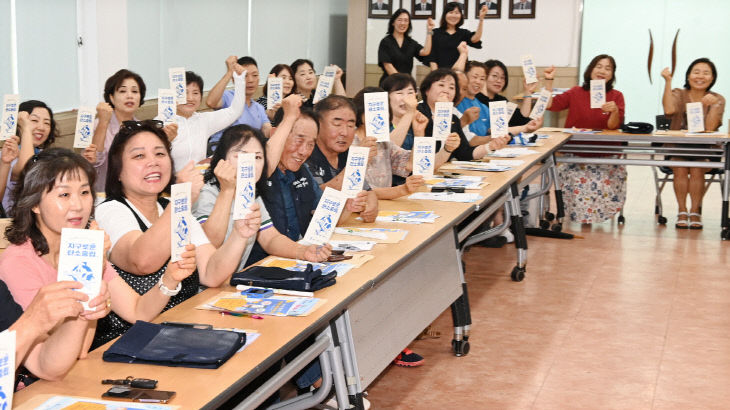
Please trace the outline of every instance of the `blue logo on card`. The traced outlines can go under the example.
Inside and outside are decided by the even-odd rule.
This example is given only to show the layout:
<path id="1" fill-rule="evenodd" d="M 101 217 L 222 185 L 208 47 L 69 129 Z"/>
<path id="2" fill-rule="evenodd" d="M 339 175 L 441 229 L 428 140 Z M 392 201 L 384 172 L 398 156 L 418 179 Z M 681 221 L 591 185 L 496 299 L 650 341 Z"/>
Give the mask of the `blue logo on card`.
<path id="1" fill-rule="evenodd" d="M 4 124 L 6 128 L 6 132 L 9 133 L 11 132 L 15 124 L 15 121 L 16 119 L 14 114 L 10 114 L 6 119 L 5 124 Z"/>
<path id="2" fill-rule="evenodd" d="M 598 91 L 594 93 L 593 97 L 593 101 L 596 103 L 601 102 L 603 99 L 603 93 L 599 91 Z"/>
<path id="3" fill-rule="evenodd" d="M 318 94 L 321 100 L 327 97 L 328 95 L 328 93 L 326 89 L 320 89 L 319 94 Z"/>
<path id="4" fill-rule="evenodd" d="M 349 183 L 348 189 L 353 189 L 357 186 L 359 185 L 362 180 L 362 176 L 359 169 L 356 170 L 347 177 L 348 185 Z"/>
<path id="5" fill-rule="evenodd" d="M 277 102 L 281 99 L 281 95 L 279 91 L 277 90 L 276 90 L 272 92 L 272 100 Z"/>
<path id="6" fill-rule="evenodd" d="M 177 246 L 180 247 L 187 245 L 186 240 L 188 236 L 189 228 L 188 230 L 188 225 L 184 217 L 181 217 L 175 229 L 175 234 L 177 238 Z"/>
<path id="7" fill-rule="evenodd" d="M 168 106 L 164 109 L 163 114 L 165 119 L 168 120 L 172 118 L 174 114 L 172 107 Z"/>
<path id="8" fill-rule="evenodd" d="M 85 124 L 80 130 L 80 136 L 83 141 L 87 141 L 91 136 L 91 129 L 89 125 L 90 124 Z"/>
<path id="9" fill-rule="evenodd" d="M 441 134 L 442 133 L 447 132 L 449 129 L 449 123 L 446 119 L 442 119 L 437 125 L 437 127 Z"/>
<path id="10" fill-rule="evenodd" d="M 324 235 L 327 232 L 332 229 L 332 216 L 328 214 L 321 218 L 315 223 L 317 223 L 315 231 L 315 235 L 318 236 Z"/>
<path id="11" fill-rule="evenodd" d="M 382 134 L 385 129 L 386 123 L 384 119 L 381 114 L 382 113 L 377 113 L 370 123 L 373 128 L 375 133 L 378 134 Z"/>
<path id="12" fill-rule="evenodd" d="M 429 170 L 431 166 L 431 161 L 428 156 L 424 156 L 417 162 L 418 169 L 421 173 L 425 172 Z"/>
<path id="13" fill-rule="evenodd" d="M 185 89 L 182 83 L 180 82 L 178 82 L 175 87 L 176 93 L 177 96 L 181 96 L 185 95 Z"/>
<path id="14" fill-rule="evenodd" d="M 246 184 L 246 186 L 242 189 L 241 194 L 241 199 L 244 206 L 246 208 L 250 207 L 253 201 L 254 197 L 254 187 L 250 182 Z"/>
<path id="15" fill-rule="evenodd" d="M 92 269 L 88 265 L 85 260 L 78 265 L 73 268 L 70 275 L 73 280 L 80 282 L 85 286 L 89 284 L 94 279 L 94 275 Z"/>

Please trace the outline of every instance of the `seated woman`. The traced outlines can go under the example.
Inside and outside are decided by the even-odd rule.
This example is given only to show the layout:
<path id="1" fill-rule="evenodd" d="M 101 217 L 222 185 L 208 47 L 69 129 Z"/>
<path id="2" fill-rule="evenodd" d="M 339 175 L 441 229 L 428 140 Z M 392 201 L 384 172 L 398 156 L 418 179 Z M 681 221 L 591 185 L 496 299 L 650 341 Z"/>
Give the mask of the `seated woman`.
<path id="1" fill-rule="evenodd" d="M 93 141 L 97 151 L 97 160 L 94 164 L 97 174 L 95 190 L 103 193 L 107 170 L 107 160 L 109 149 L 123 122 L 128 121 L 138 121 L 134 114 L 144 102 L 146 91 L 146 85 L 140 75 L 127 69 L 121 69 L 105 80 L 103 97 L 105 102 L 100 102 L 96 108 L 97 115 Z M 170 124 L 171 132 L 176 133 L 177 124 Z"/>
<path id="2" fill-rule="evenodd" d="M 269 78 L 275 77 L 282 79 L 282 99 L 287 97 L 293 92 L 294 84 L 294 75 L 291 67 L 285 64 L 276 64 L 271 70 L 269 74 Z M 275 113 L 281 107 L 281 103 L 270 107 L 268 105 L 268 80 L 267 83 L 263 88 L 263 94 L 256 102 L 263 106 L 269 119 L 273 121 Z"/>
<path id="3" fill-rule="evenodd" d="M 265 188 L 266 178 L 262 178 L 268 168 L 266 154 L 266 143 L 261 131 L 245 125 L 239 124 L 226 129 L 212 158 L 210 167 L 205 173 L 205 183 L 193 208 L 193 213 L 214 245 L 219 246 L 230 236 L 233 230 L 233 207 L 236 188 L 237 159 L 239 153 L 255 153 L 256 159 L 257 199 L 253 209 L 259 209 L 261 216 L 261 223 L 257 233 L 249 237 L 245 249 L 236 270 L 258 261 L 248 259 L 256 241 L 266 253 L 287 258 L 321 262 L 325 261 L 331 254 L 331 247 L 327 245 L 323 247 L 312 245 L 307 246 L 298 244 L 279 232 L 273 224 L 260 195 Z"/>
<path id="4" fill-rule="evenodd" d="M 292 92 L 300 95 L 303 100 L 303 107 L 312 109 L 314 106 L 314 93 L 318 83 L 318 79 L 314 70 L 313 62 L 307 59 L 297 59 L 291 64 L 291 68 L 294 74 L 294 88 Z M 335 75 L 335 79 L 332 90 L 332 94 L 337 95 L 346 96 L 345 88 L 342 82 L 343 71 L 339 67 L 335 66 L 337 70 Z"/>
<path id="5" fill-rule="evenodd" d="M 436 102 L 452 102 L 460 100 L 457 86 L 458 80 L 456 74 L 451 69 L 437 69 L 425 77 L 421 84 L 420 90 L 424 100 L 418 104 L 418 110 L 429 119 L 425 134 L 433 135 L 433 112 Z M 479 159 L 489 154 L 491 150 L 496 150 L 505 146 L 510 137 L 503 137 L 491 140 L 489 143 L 474 147 L 470 145 L 463 132 L 460 119 L 456 115 L 452 115 L 451 132 L 456 134 L 460 140 L 458 147 L 453 150 L 446 150 L 450 155 L 449 159 L 466 160 Z M 437 150 L 440 149 L 441 142 L 437 142 Z"/>
<path id="6" fill-rule="evenodd" d="M 19 140 L 18 136 L 13 136 L 7 139 L 3 144 L 0 153 L 0 192 L 5 196 L 6 189 L 9 182 L 11 169 L 19 154 L 19 148 L 18 144 Z M 9 216 L 1 203 L 0 206 L 0 218 L 5 218 Z"/>
<path id="7" fill-rule="evenodd" d="M 594 57 L 584 72 L 582 86 L 575 86 L 563 93 L 552 98 L 548 103 L 547 109 L 553 111 L 569 110 L 565 124 L 567 128 L 573 127 L 595 129 L 616 129 L 623 123 L 625 106 L 623 94 L 614 88 L 616 67 L 614 57 L 603 54 Z M 626 167 L 621 165 L 565 164 L 558 164 L 558 170 L 562 188 L 565 211 L 572 221 L 587 224 L 602 222 L 610 219 L 622 209 L 626 196 Z M 591 109 L 590 104 L 590 80 L 606 80 L 606 103 L 600 108 Z M 546 89 L 552 90 L 554 68 L 545 69 Z M 608 154 L 583 154 L 580 156 L 600 156 Z M 601 142 L 597 144 L 614 144 L 611 142 Z"/>
<path id="8" fill-rule="evenodd" d="M 411 74 L 413 67 L 413 59 L 415 58 L 425 64 L 427 60 L 423 59 L 430 54 L 434 23 L 430 17 L 427 21 L 425 46 L 422 46 L 410 36 L 412 28 L 410 12 L 402 8 L 395 11 L 389 20 L 387 34 L 379 43 L 378 52 L 378 64 L 383 71 L 383 73 L 379 81 L 381 88 L 384 80 L 390 75 L 397 73 L 402 73 Z"/>
<path id="9" fill-rule="evenodd" d="M 53 112 L 50 107 L 40 100 L 29 100 L 19 104 L 18 123 L 16 134 L 19 138 L 19 151 L 17 159 L 11 163 L 10 175 L 6 177 L 6 189 L 2 204 L 5 211 L 9 213 L 13 205 L 14 201 L 11 194 L 22 170 L 29 159 L 34 155 L 50 147 L 58 136 L 58 132 Z M 89 162 L 94 163 L 96 159 L 96 147 L 92 144 L 89 148 L 85 149 L 83 155 Z"/>
<path id="10" fill-rule="evenodd" d="M 670 129 L 675 130 L 687 129 L 686 104 L 692 102 L 702 102 L 704 125 L 705 131 L 716 131 L 722 123 L 725 101 L 723 96 L 710 90 L 715 83 L 717 76 L 716 66 L 708 58 L 699 58 L 692 62 L 686 71 L 684 88 L 671 88 L 672 75 L 670 70 L 666 67 L 662 72 L 665 82 L 662 101 L 665 114 L 671 118 Z M 710 168 L 694 167 L 672 167 L 674 176 L 673 184 L 678 206 L 677 228 L 702 229 L 701 214 L 701 205 L 705 190 L 705 183 L 704 174 L 710 171 Z M 699 157 L 672 157 L 676 160 L 705 162 L 711 159 Z M 691 200 L 691 207 L 688 212 L 686 201 L 688 192 Z M 695 148 L 707 148 L 707 145 L 697 144 Z"/>
<path id="11" fill-rule="evenodd" d="M 218 249 L 210 244 L 200 225 L 195 220 L 189 223 L 191 243 L 194 247 L 197 271 L 181 280 L 169 279 L 167 273 L 174 264 L 170 265 L 171 208 L 162 196 L 174 182 L 192 182 L 191 203 L 195 203 L 203 183 L 201 174 L 190 164 L 174 177 L 172 173 L 173 162 L 170 156 L 170 144 L 158 121 L 144 121 L 137 123 L 125 123 L 110 148 L 106 188 L 107 200 L 96 208 L 96 219 L 101 227 L 109 234 L 111 242 L 110 260 L 122 279 L 138 294 L 170 297 L 160 309 L 166 310 L 197 294 L 199 286 L 216 287 L 226 282 L 237 267 L 249 238 L 257 232 L 260 224 L 260 214 L 256 209 L 244 219 L 237 221 L 230 236 Z M 113 313 L 100 322 L 95 341 L 95 347 L 125 332 L 131 325 L 125 317 Z"/>
<path id="12" fill-rule="evenodd" d="M 178 172 L 190 162 L 197 163 L 206 158 L 206 151 L 208 139 L 214 134 L 229 126 L 242 115 L 245 104 L 245 79 L 242 75 L 244 69 L 236 63 L 233 67 L 232 75 L 235 87 L 234 96 L 230 106 L 219 110 L 206 112 L 197 112 L 202 102 L 203 78 L 191 71 L 186 71 L 186 88 L 187 102 L 177 106 L 176 120 L 178 125 L 176 133 L 165 131 L 172 147 L 171 156 L 176 167 L 174 172 Z"/>
<path id="13" fill-rule="evenodd" d="M 16 302 L 26 310 L 42 287 L 56 282 L 60 249 L 61 233 L 62 228 L 98 229 L 96 222 L 88 223 L 93 214 L 94 194 L 93 186 L 95 175 L 92 165 L 77 154 L 65 149 L 53 148 L 38 154 L 27 164 L 22 173 L 15 193 L 17 200 L 12 223 L 6 230 L 7 239 L 11 244 L 0 256 L 0 279 L 6 283 Z M 170 297 L 160 292 L 153 292 L 140 296 L 119 277 L 105 257 L 103 279 L 108 285 L 108 293 L 102 285 L 102 294 L 89 302 L 89 307 L 96 310 L 97 315 L 85 311 L 86 322 L 80 317 L 81 323 L 76 325 L 88 331 L 86 342 L 75 351 L 76 356 L 85 356 L 97 325 L 96 320 L 107 314 L 109 306 L 115 314 L 127 321 L 151 320 L 158 315 Z M 164 276 L 163 282 L 168 286 L 174 286 L 191 274 L 195 266 L 194 246 L 190 246 L 189 251 L 183 254 L 183 259 L 171 265 Z M 65 325 L 52 331 L 60 331 Z"/>

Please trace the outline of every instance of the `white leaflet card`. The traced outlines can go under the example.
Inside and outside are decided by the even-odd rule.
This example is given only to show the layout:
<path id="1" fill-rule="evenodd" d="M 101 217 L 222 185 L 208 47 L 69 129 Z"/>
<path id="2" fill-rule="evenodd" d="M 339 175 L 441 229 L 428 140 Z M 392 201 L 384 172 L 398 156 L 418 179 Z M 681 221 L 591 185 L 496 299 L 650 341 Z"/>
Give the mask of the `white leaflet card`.
<path id="1" fill-rule="evenodd" d="M 171 263 L 181 259 L 181 254 L 185 252 L 185 248 L 190 242 L 190 228 L 189 224 L 193 222 L 191 211 L 191 182 L 172 185 L 170 199 L 172 208 L 171 217 Z"/>
<path id="2" fill-rule="evenodd" d="M 433 177 L 435 170 L 435 139 L 428 137 L 414 137 L 413 150 L 412 149 L 413 163 L 413 175 L 421 175 L 427 179 Z"/>
<path id="3" fill-rule="evenodd" d="M 303 239 L 306 243 L 322 245 L 328 242 L 332 235 L 346 202 L 347 198 L 343 193 L 330 187 L 326 187 L 312 218 L 305 235 Z"/>
<path id="4" fill-rule="evenodd" d="M 20 97 L 16 94 L 7 94 L 9 95 L 4 95 L 2 113 L 2 122 L 0 125 L 0 140 L 5 140 L 15 135 L 16 133 L 18 117 L 18 110 L 20 102 Z"/>
<path id="5" fill-rule="evenodd" d="M 389 134 L 389 117 L 388 92 L 377 92 L 375 93 L 365 93 L 364 97 L 366 136 L 371 137 L 376 137 L 378 142 L 386 142 L 390 141 Z"/>
<path id="6" fill-rule="evenodd" d="M 314 97 L 312 102 L 315 104 L 319 101 L 327 97 L 332 91 L 334 83 L 335 76 L 337 69 L 335 66 L 326 66 L 323 73 L 319 78 Z"/>
<path id="7" fill-rule="evenodd" d="M 508 135 L 508 122 L 507 105 L 505 101 L 495 101 L 489 103 L 490 117 L 490 131 L 492 139 Z"/>
<path id="8" fill-rule="evenodd" d="M 507 115 L 507 121 L 511 120 L 512 117 L 518 105 L 512 102 L 508 102 L 506 103 Z"/>
<path id="9" fill-rule="evenodd" d="M 272 108 L 276 105 L 282 103 L 283 99 L 283 79 L 278 77 L 268 77 L 267 92 L 267 107 Z"/>
<path id="10" fill-rule="evenodd" d="M 169 78 L 170 88 L 175 92 L 176 102 L 178 104 L 187 104 L 186 87 L 186 76 L 184 67 L 176 67 L 174 68 L 169 68 Z"/>
<path id="11" fill-rule="evenodd" d="M 590 80 L 590 103 L 592 109 L 597 108 L 601 108 L 606 102 L 606 91 L 605 80 L 600 79 L 598 80 Z"/>
<path id="12" fill-rule="evenodd" d="M 537 119 L 543 116 L 547 106 L 549 100 L 551 95 L 550 91 L 543 88 L 540 93 L 534 106 L 529 116 L 529 118 L 533 119 Z"/>
<path id="13" fill-rule="evenodd" d="M 57 281 L 78 281 L 84 286 L 76 291 L 86 294 L 90 300 L 98 296 L 100 292 L 103 272 L 104 231 L 98 230 L 63 228 L 61 234 L 61 241 L 57 277 Z M 85 309 L 89 311 L 88 301 L 83 303 Z"/>
<path id="14" fill-rule="evenodd" d="M 163 121 L 165 126 L 176 123 L 176 111 L 177 107 L 176 100 L 176 93 L 171 89 L 158 89 L 158 113 L 157 118 Z"/>
<path id="15" fill-rule="evenodd" d="M 367 147 L 351 146 L 348 151 L 348 155 L 342 187 L 342 193 L 351 198 L 355 197 L 363 189 L 366 173 L 370 148 Z"/>
<path id="16" fill-rule="evenodd" d="M 12 409 L 13 396 L 15 384 L 15 364 L 16 342 L 16 331 L 11 331 L 7 330 L 0 333 L 0 409 Z"/>
<path id="17" fill-rule="evenodd" d="M 705 132 L 704 125 L 704 116 L 702 104 L 701 102 L 694 102 L 692 103 L 687 103 L 686 106 L 688 132 L 693 133 Z"/>
<path id="18" fill-rule="evenodd" d="M 433 115 L 433 137 L 440 141 L 445 141 L 451 132 L 451 123 L 453 106 L 453 102 L 436 102 L 435 105 Z"/>
<path id="19" fill-rule="evenodd" d="M 243 219 L 251 212 L 250 208 L 255 203 L 255 189 L 256 179 L 255 172 L 256 158 L 254 153 L 239 153 L 237 161 L 237 170 L 236 191 L 234 204 L 233 217 L 234 220 Z"/>
<path id="20" fill-rule="evenodd" d="M 75 131 L 73 148 L 87 148 L 92 142 L 94 126 L 95 109 L 88 107 L 79 107 L 77 114 L 77 118 Z"/>
<path id="21" fill-rule="evenodd" d="M 535 66 L 534 61 L 531 55 L 522 55 L 521 58 L 522 67 L 524 76 L 527 84 L 535 83 L 538 81 L 537 74 L 537 70 Z"/>

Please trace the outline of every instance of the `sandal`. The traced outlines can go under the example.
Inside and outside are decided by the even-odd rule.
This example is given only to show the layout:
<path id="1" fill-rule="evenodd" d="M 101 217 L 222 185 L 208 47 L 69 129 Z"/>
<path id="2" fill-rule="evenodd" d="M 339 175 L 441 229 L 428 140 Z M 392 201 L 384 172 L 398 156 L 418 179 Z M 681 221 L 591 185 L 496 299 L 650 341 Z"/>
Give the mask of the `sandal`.
<path id="1" fill-rule="evenodd" d="M 416 340 L 437 339 L 441 337 L 441 332 L 434 330 L 430 325 L 422 331 L 416 338 Z"/>
<path id="2" fill-rule="evenodd" d="M 697 213 L 689 213 L 690 220 L 689 224 L 689 229 L 695 230 L 699 230 L 703 229 L 703 225 L 701 221 L 701 214 Z M 694 217 L 695 217 L 699 220 L 695 221 L 693 221 L 690 219 Z"/>
<path id="3" fill-rule="evenodd" d="M 679 212 L 677 215 L 677 221 L 675 225 L 675 228 L 680 229 L 685 229 L 689 228 L 689 213 L 687 212 Z"/>

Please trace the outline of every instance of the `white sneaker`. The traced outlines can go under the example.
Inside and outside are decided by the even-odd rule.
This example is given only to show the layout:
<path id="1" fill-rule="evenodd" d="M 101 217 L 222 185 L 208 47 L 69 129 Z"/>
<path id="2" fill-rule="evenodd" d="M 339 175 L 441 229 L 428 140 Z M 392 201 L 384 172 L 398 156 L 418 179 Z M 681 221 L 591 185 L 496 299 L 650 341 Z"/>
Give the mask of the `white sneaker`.
<path id="1" fill-rule="evenodd" d="M 333 396 L 325 402 L 321 404 L 316 406 L 315 408 L 321 410 L 337 410 L 339 409 L 336 397 L 337 396 Z M 363 404 L 365 410 L 369 410 L 371 406 L 369 401 L 365 398 L 363 398 Z"/>
<path id="2" fill-rule="evenodd" d="M 500 235 L 506 238 L 508 244 L 509 243 L 513 243 L 514 241 L 514 236 L 510 230 L 508 229 L 507 229 Z"/>

